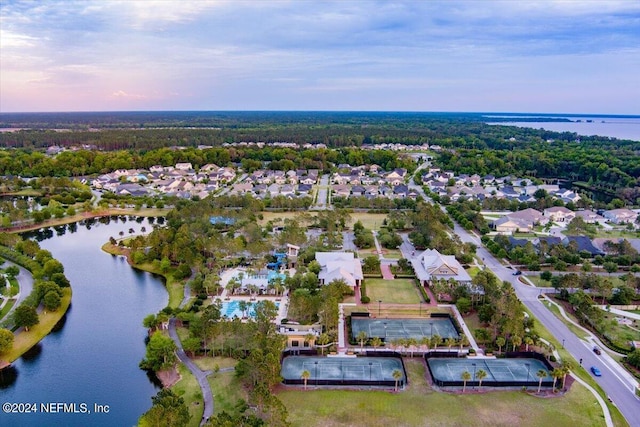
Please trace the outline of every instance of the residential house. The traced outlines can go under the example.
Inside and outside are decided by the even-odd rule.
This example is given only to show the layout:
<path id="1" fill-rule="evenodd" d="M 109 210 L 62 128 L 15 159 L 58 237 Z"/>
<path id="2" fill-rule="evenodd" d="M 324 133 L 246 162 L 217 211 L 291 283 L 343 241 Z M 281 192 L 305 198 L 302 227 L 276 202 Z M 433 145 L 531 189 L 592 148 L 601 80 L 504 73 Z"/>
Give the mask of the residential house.
<path id="1" fill-rule="evenodd" d="M 617 224 L 631 223 L 635 223 L 639 214 L 627 208 L 623 208 L 621 209 L 617 209 L 606 211 L 603 214 L 604 217 L 611 222 Z"/>
<path id="2" fill-rule="evenodd" d="M 581 217 L 585 223 L 592 224 L 603 224 L 608 220 L 602 216 L 591 210 L 580 210 L 575 212 L 576 217 Z"/>
<path id="3" fill-rule="evenodd" d="M 565 246 L 568 246 L 574 244 L 577 252 L 588 252 L 591 256 L 604 255 L 606 254 L 594 245 L 592 241 L 589 237 L 585 236 L 567 236 L 562 241 Z"/>
<path id="4" fill-rule="evenodd" d="M 333 196 L 338 197 L 349 197 L 350 193 L 350 186 L 346 185 L 334 185 L 333 187 L 332 185 L 332 190 Z"/>
<path id="5" fill-rule="evenodd" d="M 556 206 L 544 209 L 543 214 L 546 217 L 551 221 L 556 222 L 564 223 L 568 223 L 575 218 L 576 214 L 572 211 L 562 206 Z"/>

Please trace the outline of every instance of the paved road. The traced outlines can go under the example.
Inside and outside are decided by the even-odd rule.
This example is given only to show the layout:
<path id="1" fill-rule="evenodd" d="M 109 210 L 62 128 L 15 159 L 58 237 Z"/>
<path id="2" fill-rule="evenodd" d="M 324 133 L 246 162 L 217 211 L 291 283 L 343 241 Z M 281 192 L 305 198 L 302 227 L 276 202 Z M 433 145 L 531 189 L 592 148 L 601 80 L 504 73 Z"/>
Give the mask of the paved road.
<path id="1" fill-rule="evenodd" d="M 24 268 L 10 261 L 6 260 L 3 266 L 5 268 L 13 265 L 19 267 L 19 274 L 15 277 L 19 284 L 19 293 L 16 302 L 11 309 L 4 317 L 4 319 L 9 319 L 11 314 L 24 300 L 24 299 L 30 295 L 33 289 L 33 285 L 34 283 L 32 274 Z"/>
<path id="2" fill-rule="evenodd" d="M 329 180 L 329 176 L 325 174 L 320 179 L 317 196 L 316 203 L 313 207 L 313 209 L 318 209 L 323 210 L 327 209 L 327 200 Z"/>
<path id="3" fill-rule="evenodd" d="M 202 425 L 214 414 L 214 406 L 213 395 L 209 384 L 206 377 L 211 374 L 211 371 L 202 371 L 185 353 L 181 346 L 181 342 L 177 334 L 175 320 L 175 318 L 171 318 L 169 322 L 169 335 L 178 348 L 176 354 L 179 359 L 191 372 L 197 380 L 202 392 L 204 405 L 203 416 L 200 425 Z M 188 301 L 190 297 L 190 288 L 188 284 L 185 284 L 184 289 L 184 295 L 180 307 L 183 307 Z"/>
<path id="4" fill-rule="evenodd" d="M 565 348 L 577 360 L 583 359 L 583 367 L 597 366 L 602 372 L 602 377 L 593 377 L 620 410 L 631 427 L 640 427 L 640 399 L 636 397 L 629 383 L 619 374 L 614 366 L 615 362 L 605 354 L 598 356 L 592 351 L 592 346 L 579 338 L 570 331 L 568 327 L 540 302 L 538 298 L 542 288 L 531 287 L 520 282 L 517 276 L 513 276 L 513 270 L 504 266 L 487 250 L 482 246 L 480 240 L 463 229 L 456 224 L 454 230 L 463 242 L 474 242 L 478 247 L 477 254 L 484 259 L 486 265 L 501 280 L 512 283 L 518 297 L 533 314 Z"/>

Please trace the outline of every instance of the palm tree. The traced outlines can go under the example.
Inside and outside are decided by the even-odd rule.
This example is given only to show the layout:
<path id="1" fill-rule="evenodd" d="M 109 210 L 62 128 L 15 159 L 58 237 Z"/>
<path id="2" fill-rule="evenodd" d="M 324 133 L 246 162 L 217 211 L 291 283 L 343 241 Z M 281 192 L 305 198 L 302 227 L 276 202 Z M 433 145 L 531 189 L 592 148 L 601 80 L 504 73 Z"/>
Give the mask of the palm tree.
<path id="1" fill-rule="evenodd" d="M 423 350 L 423 352 L 427 352 L 429 349 L 431 342 L 430 338 L 426 336 L 423 336 L 420 340 L 419 342 L 421 347 Z"/>
<path id="2" fill-rule="evenodd" d="M 434 334 L 431 338 L 431 343 L 434 350 L 437 350 L 438 346 L 441 342 L 442 338 L 438 334 Z"/>
<path id="3" fill-rule="evenodd" d="M 321 350 L 321 355 L 323 355 L 324 350 L 324 346 L 329 343 L 330 338 L 328 334 L 324 333 L 323 333 L 318 337 L 317 342 L 317 344 L 320 346 Z"/>
<path id="4" fill-rule="evenodd" d="M 467 371 L 465 371 L 461 374 L 461 378 L 463 381 L 463 393 L 465 392 L 466 388 L 466 384 L 472 377 L 471 373 Z"/>
<path id="5" fill-rule="evenodd" d="M 307 382 L 310 377 L 310 373 L 308 370 L 304 370 L 301 374 L 301 378 L 303 379 L 304 383 L 304 388 L 306 391 L 307 387 Z"/>
<path id="6" fill-rule="evenodd" d="M 371 344 L 374 348 L 376 351 L 378 346 L 379 348 L 382 344 L 382 342 L 381 338 L 377 337 L 373 337 L 371 340 Z"/>
<path id="7" fill-rule="evenodd" d="M 556 389 L 556 383 L 558 379 L 564 375 L 564 374 L 563 370 L 559 368 L 555 368 L 551 373 L 551 375 L 553 378 L 553 389 L 554 393 Z"/>
<path id="8" fill-rule="evenodd" d="M 361 351 L 363 350 L 364 344 L 366 341 L 368 337 L 366 332 L 363 330 L 359 332 L 356 337 L 357 341 L 360 343 Z"/>
<path id="9" fill-rule="evenodd" d="M 465 334 L 461 334 L 459 340 L 460 349 L 462 350 L 462 348 L 467 346 L 470 344 L 469 339 Z"/>
<path id="10" fill-rule="evenodd" d="M 522 339 L 521 337 L 517 335 L 513 335 L 511 338 L 512 345 L 513 347 L 513 351 L 517 350 L 515 349 L 518 348 L 519 348 L 522 343 Z"/>
<path id="11" fill-rule="evenodd" d="M 476 379 L 478 379 L 479 383 L 479 388 L 481 388 L 482 383 L 483 379 L 487 377 L 488 375 L 488 374 L 485 370 L 481 369 L 479 369 L 476 373 Z"/>
<path id="12" fill-rule="evenodd" d="M 528 336 L 524 338 L 524 341 L 526 348 L 527 353 L 529 350 L 529 346 L 534 344 L 534 340 L 530 337 Z"/>
<path id="13" fill-rule="evenodd" d="M 307 334 L 306 334 L 304 338 L 304 342 L 310 345 L 310 344 L 313 340 L 314 342 L 315 336 L 314 334 L 309 333 Z"/>
<path id="14" fill-rule="evenodd" d="M 446 339 L 445 344 L 449 349 L 450 350 L 452 349 L 450 348 L 456 344 L 456 340 L 452 337 L 450 337 Z"/>
<path id="15" fill-rule="evenodd" d="M 574 367 L 573 363 L 567 360 L 564 360 L 560 368 L 562 370 L 563 374 L 562 384 L 562 388 L 565 388 L 565 383 L 567 374 L 569 374 Z"/>
<path id="16" fill-rule="evenodd" d="M 395 390 L 397 393 L 398 389 L 398 383 L 400 379 L 401 379 L 403 375 L 401 371 L 397 369 L 395 369 L 392 373 L 392 375 L 395 381 Z"/>
<path id="17" fill-rule="evenodd" d="M 244 300 L 240 300 L 238 303 L 238 307 L 242 313 L 242 317 L 245 318 L 246 318 L 246 311 L 247 311 L 249 307 L 249 303 L 248 302 Z"/>
<path id="18" fill-rule="evenodd" d="M 541 369 L 537 371 L 536 375 L 539 379 L 539 385 L 537 393 L 540 393 L 541 387 L 541 386 L 543 379 L 547 377 L 547 371 L 543 369 Z"/>
<path id="19" fill-rule="evenodd" d="M 417 344 L 417 340 L 414 338 L 411 338 L 407 339 L 407 344 L 409 348 L 410 353 L 410 357 L 413 357 L 413 354 L 416 349 Z"/>
<path id="20" fill-rule="evenodd" d="M 505 345 L 506 341 L 504 337 L 497 337 L 495 342 L 496 344 L 499 348 L 499 352 L 501 355 L 502 347 Z"/>

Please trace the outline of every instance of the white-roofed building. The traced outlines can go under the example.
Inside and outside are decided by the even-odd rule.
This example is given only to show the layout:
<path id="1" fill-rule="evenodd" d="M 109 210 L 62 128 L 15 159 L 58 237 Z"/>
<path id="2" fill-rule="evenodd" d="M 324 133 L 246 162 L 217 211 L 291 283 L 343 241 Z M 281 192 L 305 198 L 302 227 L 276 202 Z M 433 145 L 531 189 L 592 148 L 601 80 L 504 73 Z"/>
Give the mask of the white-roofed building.
<path id="1" fill-rule="evenodd" d="M 321 267 L 318 277 L 321 284 L 328 284 L 335 280 L 344 280 L 349 287 L 354 288 L 361 285 L 363 278 L 362 267 L 359 259 L 355 258 L 354 254 L 349 252 L 316 252 L 315 257 Z"/>
<path id="2" fill-rule="evenodd" d="M 469 284 L 472 279 L 466 271 L 455 258 L 454 256 L 440 254 L 436 249 L 429 249 L 414 257 L 411 262 L 417 277 L 424 287 L 434 280 L 443 279 L 453 279 L 462 284 Z"/>

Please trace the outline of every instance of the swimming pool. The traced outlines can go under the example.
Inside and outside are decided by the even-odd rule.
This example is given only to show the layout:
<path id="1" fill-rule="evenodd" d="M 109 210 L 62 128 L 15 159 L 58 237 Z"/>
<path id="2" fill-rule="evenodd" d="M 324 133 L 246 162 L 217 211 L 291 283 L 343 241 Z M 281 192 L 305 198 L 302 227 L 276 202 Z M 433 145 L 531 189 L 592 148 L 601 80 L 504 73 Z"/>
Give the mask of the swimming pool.
<path id="1" fill-rule="evenodd" d="M 222 301 L 221 315 L 230 319 L 235 317 L 242 318 L 243 313 L 239 306 L 240 300 L 233 300 L 231 301 Z M 255 317 L 255 313 L 254 306 L 257 302 L 248 302 L 248 307 L 244 314 L 247 317 Z M 279 310 L 280 302 L 273 302 Z"/>

